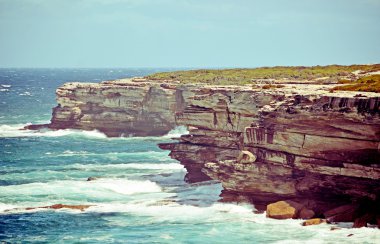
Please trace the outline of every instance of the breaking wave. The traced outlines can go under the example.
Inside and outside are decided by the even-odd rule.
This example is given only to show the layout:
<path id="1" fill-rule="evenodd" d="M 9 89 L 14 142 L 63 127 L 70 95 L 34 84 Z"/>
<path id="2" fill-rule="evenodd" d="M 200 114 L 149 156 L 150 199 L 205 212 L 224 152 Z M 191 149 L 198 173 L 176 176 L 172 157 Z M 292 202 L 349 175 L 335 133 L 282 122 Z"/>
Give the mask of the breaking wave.
<path id="1" fill-rule="evenodd" d="M 103 139 L 108 137 L 104 134 L 95 130 L 91 131 L 77 130 L 73 129 L 53 130 L 43 129 L 45 130 L 27 130 L 22 128 L 30 124 L 15 124 L 11 125 L 0 125 L 0 138 L 9 137 L 7 138 L 16 137 L 51 137 L 74 136 L 78 136 L 92 138 L 101 138 Z"/>

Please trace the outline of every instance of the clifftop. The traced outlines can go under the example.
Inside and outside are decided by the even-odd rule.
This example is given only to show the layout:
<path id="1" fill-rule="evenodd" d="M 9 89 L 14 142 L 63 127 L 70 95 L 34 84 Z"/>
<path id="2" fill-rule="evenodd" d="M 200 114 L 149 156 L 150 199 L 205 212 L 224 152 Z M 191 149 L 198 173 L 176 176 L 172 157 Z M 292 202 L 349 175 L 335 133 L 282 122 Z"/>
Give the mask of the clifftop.
<path id="1" fill-rule="evenodd" d="M 299 82 L 321 84 L 336 83 L 340 80 L 346 80 L 355 81 L 360 77 L 369 73 L 380 72 L 380 64 L 374 64 L 372 65 L 357 65 L 343 66 L 339 65 L 319 66 L 306 67 L 304 66 L 288 66 L 266 67 L 248 69 L 206 69 L 182 71 L 166 72 L 158 73 L 147 76 L 146 78 L 150 80 L 174 80 L 183 84 L 194 83 L 198 83 L 218 85 L 241 85 L 254 84 L 258 82 Z"/>

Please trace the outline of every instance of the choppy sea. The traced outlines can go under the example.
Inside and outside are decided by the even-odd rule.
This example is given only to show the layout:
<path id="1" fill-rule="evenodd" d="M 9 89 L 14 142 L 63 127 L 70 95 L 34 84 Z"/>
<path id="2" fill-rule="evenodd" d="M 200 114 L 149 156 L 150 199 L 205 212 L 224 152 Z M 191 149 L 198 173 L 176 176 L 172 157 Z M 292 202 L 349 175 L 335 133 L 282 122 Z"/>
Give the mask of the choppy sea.
<path id="1" fill-rule="evenodd" d="M 254 206 L 223 203 L 218 201 L 222 186 L 217 182 L 213 181 L 194 184 L 189 184 L 184 181 L 185 170 L 179 163 L 168 156 L 168 151 L 162 151 L 155 144 L 170 141 L 171 137 L 186 133 L 186 128 L 177 128 L 164 137 L 154 137 L 108 138 L 100 132 L 94 131 L 63 130 L 38 132 L 19 129 L 30 123 L 47 123 L 51 116 L 51 110 L 55 105 L 55 89 L 67 81 L 98 82 L 105 80 L 145 75 L 163 70 L 157 69 L 0 69 L 0 242 L 9 243 L 293 243 L 380 243 L 380 230 L 372 228 L 351 229 L 346 227 L 351 224 L 341 224 L 342 229 L 331 231 L 331 225 L 324 224 L 317 226 L 301 227 L 301 220 L 280 220 L 266 219 L 265 214 L 254 214 Z M 92 205 L 83 211 L 70 209 L 25 209 L 35 207 L 48 206 L 54 204 L 81 205 Z M 87 181 L 87 177 L 97 177 L 95 181 Z"/>

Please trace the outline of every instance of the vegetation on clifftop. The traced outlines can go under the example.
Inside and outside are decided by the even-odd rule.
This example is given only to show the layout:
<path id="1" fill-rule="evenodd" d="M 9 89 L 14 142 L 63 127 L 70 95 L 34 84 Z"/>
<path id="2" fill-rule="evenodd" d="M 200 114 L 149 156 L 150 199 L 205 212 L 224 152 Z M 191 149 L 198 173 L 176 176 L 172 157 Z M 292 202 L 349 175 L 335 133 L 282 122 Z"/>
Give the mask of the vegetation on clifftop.
<path id="1" fill-rule="evenodd" d="M 358 80 L 351 82 L 346 81 L 348 80 L 344 80 L 339 83 L 346 84 L 346 85 L 334 87 L 332 90 L 334 91 L 337 90 L 353 91 L 374 92 L 380 92 L 380 75 L 376 73 L 376 75 L 365 76 L 358 79 Z"/>
<path id="2" fill-rule="evenodd" d="M 202 83 L 220 85 L 238 85 L 251 84 L 258 79 L 280 79 L 303 80 L 315 80 L 319 78 L 329 81 L 337 81 L 351 74 L 351 72 L 359 70 L 366 72 L 380 71 L 380 64 L 376 64 L 372 65 L 357 65 L 343 66 L 339 65 L 319 66 L 306 67 L 302 66 L 286 66 L 266 67 L 247 69 L 206 69 L 182 71 L 164 72 L 153 74 L 146 77 L 153 80 L 176 80 L 182 83 Z"/>

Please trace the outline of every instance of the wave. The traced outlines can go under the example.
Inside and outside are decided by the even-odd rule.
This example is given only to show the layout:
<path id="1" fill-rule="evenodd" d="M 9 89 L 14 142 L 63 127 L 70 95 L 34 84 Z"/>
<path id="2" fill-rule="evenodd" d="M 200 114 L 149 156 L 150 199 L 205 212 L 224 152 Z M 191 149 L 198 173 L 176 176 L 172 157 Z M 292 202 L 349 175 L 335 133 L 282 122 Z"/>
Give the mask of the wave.
<path id="1" fill-rule="evenodd" d="M 18 206 L 9 204 L 1 203 L 0 201 L 0 213 L 4 212 L 8 210 L 18 208 L 16 207 Z"/>
<path id="2" fill-rule="evenodd" d="M 26 126 L 31 124 L 29 123 L 25 124 L 21 124 L 5 125 L 7 124 L 0 125 L 0 137 L 6 137 L 10 138 L 15 137 L 51 137 L 74 136 L 78 136 L 92 138 L 101 138 L 103 139 L 108 137 L 106 135 L 96 130 L 91 131 L 77 130 L 73 129 L 53 130 L 41 130 L 37 131 L 33 130 L 28 130 L 22 129 Z"/>
<path id="3" fill-rule="evenodd" d="M 196 222 L 211 223 L 220 221 L 245 220 L 252 217 L 252 207 L 245 205 L 240 205 L 224 203 L 216 203 L 207 207 L 198 207 L 200 206 L 181 204 L 176 202 L 175 198 L 163 198 L 149 201 L 136 201 L 129 203 L 114 203 L 110 204 L 106 203 L 102 203 L 92 207 L 86 211 L 90 212 L 111 213 L 116 212 L 127 213 L 139 216 L 151 216 L 155 222 L 176 222 L 180 221 L 187 222 Z"/>
<path id="4" fill-rule="evenodd" d="M 12 85 L 5 84 L 1 84 L 2 87 L 6 88 L 10 88 L 11 86 Z"/>
<path id="5" fill-rule="evenodd" d="M 75 164 L 67 166 L 71 169 L 82 169 L 91 170 L 96 169 L 98 170 L 103 169 L 107 170 L 108 169 L 135 169 L 166 170 L 184 170 L 184 168 L 181 164 L 177 163 L 160 163 L 162 164 L 154 163 L 131 163 L 127 164 L 108 164 L 104 165 L 94 164 Z"/>
<path id="6" fill-rule="evenodd" d="M 175 223 L 208 224 L 227 225 L 231 228 L 240 233 L 249 233 L 255 237 L 260 237 L 270 236 L 271 233 L 276 233 L 276 235 L 286 237 L 278 242 L 279 238 L 271 238 L 269 242 L 278 243 L 362 243 L 363 241 L 367 243 L 378 243 L 380 236 L 380 232 L 375 228 L 363 228 L 357 229 L 347 228 L 331 231 L 333 225 L 323 224 L 315 226 L 309 226 L 305 227 L 301 225 L 304 220 L 279 220 L 267 218 L 265 213 L 261 214 L 254 214 L 250 205 L 241 205 L 225 203 L 216 203 L 207 207 L 201 207 L 190 205 L 184 205 L 170 199 L 162 199 L 162 200 L 147 202 L 138 202 L 123 204 L 99 204 L 88 209 L 87 212 L 111 213 L 126 213 L 138 216 L 149 216 L 149 223 Z M 215 233 L 209 233 L 212 234 L 221 235 L 220 229 Z M 128 225 L 128 223 L 117 223 L 121 226 Z"/>
<path id="7" fill-rule="evenodd" d="M 31 93 L 26 91 L 27 92 L 19 93 L 20 96 L 33 96 Z"/>
<path id="8" fill-rule="evenodd" d="M 189 130 L 188 132 L 187 127 L 183 126 L 177 126 L 177 127 L 168 132 L 168 134 L 163 136 L 165 138 L 180 137 L 182 135 L 189 134 Z"/>
<path id="9" fill-rule="evenodd" d="M 67 209 L 54 210 L 59 211 L 71 212 L 69 214 L 125 213 L 136 216 L 146 216 L 146 223 L 143 219 L 139 219 L 139 224 L 146 224 L 150 225 L 164 223 L 200 225 L 214 225 L 219 228 L 207 228 L 207 235 L 217 236 L 221 236 L 224 228 L 229 228 L 232 233 L 248 233 L 253 237 L 265 240 L 272 243 L 360 243 L 364 242 L 369 243 L 377 243 L 380 238 L 380 232 L 374 228 L 363 228 L 355 229 L 344 227 L 340 229 L 332 231 L 330 229 L 333 225 L 323 224 L 315 226 L 301 226 L 302 220 L 278 220 L 266 218 L 265 213 L 261 214 L 254 214 L 252 206 L 248 205 L 241 205 L 226 203 L 218 203 L 205 207 L 190 205 L 179 204 L 175 198 L 158 197 L 155 199 L 138 199 L 126 203 L 118 202 L 83 202 L 79 203 L 65 202 L 59 201 L 34 203 L 32 207 L 45 206 L 59 203 L 68 204 L 79 204 L 94 205 L 82 211 Z M 47 211 L 53 211 L 50 209 L 26 210 L 14 209 L 9 212 L 4 212 L 1 214 L 11 214 L 16 212 Z M 132 225 L 129 221 L 118 221 L 112 221 L 112 225 L 122 228 Z M 18 206 L 3 204 L 0 203 L 0 210 L 4 209 L 8 210 Z M 276 236 L 272 236 L 271 233 L 276 233 Z M 282 240 L 278 237 L 284 237 Z"/>
<path id="10" fill-rule="evenodd" d="M 161 192 L 162 190 L 160 186 L 159 186 L 155 183 L 148 180 L 142 181 L 133 180 L 115 179 L 102 179 L 98 180 L 87 182 L 93 185 L 97 188 L 105 188 L 120 194 L 129 195 L 139 193 L 144 193 Z"/>
<path id="11" fill-rule="evenodd" d="M 0 138 L 3 137 L 51 137 L 74 136 L 78 136 L 92 138 L 114 140 L 154 140 L 169 139 L 174 137 L 178 137 L 185 134 L 189 133 L 185 126 L 179 126 L 172 130 L 166 135 L 159 137 L 123 137 L 109 138 L 103 133 L 96 130 L 89 131 L 74 129 L 48 130 L 50 129 L 36 130 L 27 130 L 23 128 L 31 123 L 26 124 L 4 124 L 0 125 Z M 45 123 L 49 121 L 41 121 Z"/>
<path id="12" fill-rule="evenodd" d="M 46 165 L 42 168 L 38 166 L 34 167 L 28 167 L 24 170 L 18 170 L 12 167 L 7 167 L 6 173 L 1 172 L 2 176 L 3 186 L 11 184 L 14 185 L 23 185 L 27 187 L 32 186 L 26 184 L 35 183 L 53 182 L 59 180 L 71 181 L 77 180 L 79 185 L 90 177 L 95 177 L 102 182 L 106 179 L 111 178 L 118 178 L 127 176 L 135 178 L 143 176 L 143 180 L 149 179 L 151 181 L 166 186 L 173 186 L 173 184 L 176 186 L 181 183 L 186 172 L 184 167 L 178 163 L 147 163 L 105 164 L 82 164 L 76 163 L 74 164 L 68 164 L 64 165 L 60 164 L 56 165 Z M 1 192 L 0 194 L 0 203 L 1 201 Z"/>
<path id="13" fill-rule="evenodd" d="M 91 199 L 95 201 L 104 200 L 106 201 L 118 199 L 118 195 L 131 195 L 135 194 L 160 192 L 162 191 L 161 187 L 154 182 L 147 180 L 134 180 L 114 178 L 103 178 L 92 181 L 64 180 L 52 181 L 44 183 L 33 183 L 17 185 L 0 186 L 0 196 L 11 198 L 46 200 L 41 196 L 48 196 L 48 199 L 53 199 L 55 198 L 60 199 L 73 200 L 77 201 L 83 199 Z"/>
<path id="14" fill-rule="evenodd" d="M 100 153 L 84 151 L 72 151 L 68 150 L 61 153 L 55 153 L 49 152 L 45 153 L 45 157 L 53 158 L 58 157 L 78 157 L 86 156 L 99 157 L 103 158 L 107 160 L 117 160 L 120 162 L 118 163 L 137 162 L 142 160 L 146 161 L 147 160 L 151 162 L 165 162 L 169 160 L 168 156 L 169 152 L 165 151 L 150 151 L 128 152 L 102 152 Z"/>

